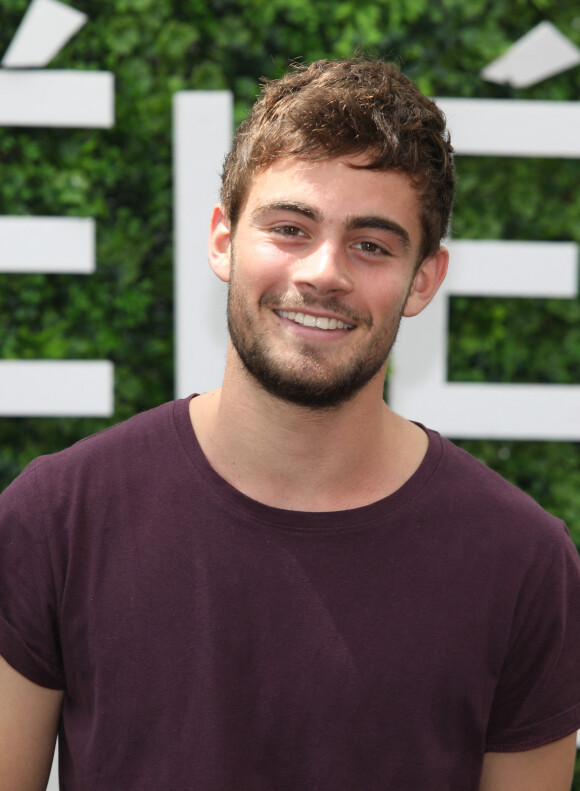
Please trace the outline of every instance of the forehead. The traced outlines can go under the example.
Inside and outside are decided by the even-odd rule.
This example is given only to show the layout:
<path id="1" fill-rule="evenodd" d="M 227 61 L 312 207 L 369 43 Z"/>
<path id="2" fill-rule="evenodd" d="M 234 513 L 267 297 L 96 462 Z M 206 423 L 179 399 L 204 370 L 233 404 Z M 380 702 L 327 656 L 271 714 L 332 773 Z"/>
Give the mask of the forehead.
<path id="1" fill-rule="evenodd" d="M 286 158 L 275 161 L 255 175 L 248 191 L 242 213 L 248 218 L 264 207 L 278 202 L 297 201 L 310 206 L 327 222 L 347 224 L 353 217 L 366 216 L 382 217 L 397 222 L 405 228 L 413 244 L 419 242 L 421 235 L 420 213 L 421 209 L 420 194 L 406 174 L 393 170 L 380 171 L 361 168 L 366 162 L 365 155 L 318 161 L 310 161 L 294 158 Z"/>

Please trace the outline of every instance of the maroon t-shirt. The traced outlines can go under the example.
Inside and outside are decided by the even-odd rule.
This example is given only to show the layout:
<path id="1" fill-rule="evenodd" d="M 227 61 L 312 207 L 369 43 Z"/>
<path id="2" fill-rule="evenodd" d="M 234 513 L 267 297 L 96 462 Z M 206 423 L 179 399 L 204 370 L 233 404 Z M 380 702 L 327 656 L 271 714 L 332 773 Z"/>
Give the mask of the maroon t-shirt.
<path id="1" fill-rule="evenodd" d="M 62 791 L 316 791 L 476 791 L 485 750 L 523 751 L 566 736 L 580 726 L 580 563 L 564 525 L 480 463 L 432 431 L 424 463 L 403 487 L 382 501 L 346 512 L 310 513 L 273 509 L 241 495 L 211 469 L 197 444 L 189 420 L 187 399 L 149 411 L 54 455 L 34 461 L 0 498 L 0 652 L 17 670 L 38 684 L 66 690 L 59 747 Z"/>

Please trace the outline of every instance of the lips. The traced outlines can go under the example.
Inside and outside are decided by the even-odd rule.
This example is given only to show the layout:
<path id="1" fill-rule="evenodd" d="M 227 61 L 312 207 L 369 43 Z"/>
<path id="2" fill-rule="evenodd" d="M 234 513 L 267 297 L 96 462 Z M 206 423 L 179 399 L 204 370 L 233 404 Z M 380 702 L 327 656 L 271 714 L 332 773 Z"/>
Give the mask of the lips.
<path id="1" fill-rule="evenodd" d="M 353 330 L 354 326 L 346 323 L 339 319 L 321 316 L 317 316 L 310 314 L 297 311 L 290 311 L 276 310 L 277 315 L 295 322 L 296 323 L 308 327 L 331 331 L 334 330 Z"/>

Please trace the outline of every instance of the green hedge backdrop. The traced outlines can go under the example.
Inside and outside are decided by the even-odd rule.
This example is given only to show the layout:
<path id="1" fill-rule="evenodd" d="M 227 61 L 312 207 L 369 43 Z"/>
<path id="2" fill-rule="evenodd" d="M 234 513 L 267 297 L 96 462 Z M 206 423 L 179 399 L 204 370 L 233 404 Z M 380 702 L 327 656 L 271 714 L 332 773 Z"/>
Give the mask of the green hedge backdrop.
<path id="1" fill-rule="evenodd" d="M 173 92 L 185 89 L 230 89 L 235 95 L 235 121 L 240 122 L 256 95 L 259 76 L 279 76 L 291 59 L 350 56 L 357 48 L 392 59 L 430 96 L 580 100 L 580 66 L 530 88 L 517 90 L 483 82 L 479 70 L 545 18 L 580 46 L 580 7 L 552 0 L 288 0 L 81 0 L 74 4 L 91 18 L 49 67 L 113 71 L 116 76 L 116 124 L 111 130 L 0 128 L 0 214 L 93 216 L 97 221 L 97 271 L 94 276 L 0 275 L 0 355 L 6 359 L 42 358 L 111 359 L 116 367 L 116 411 L 113 419 L 0 419 L 0 490 L 36 455 L 62 448 L 81 437 L 173 397 L 171 110 Z M 455 299 L 451 303 L 450 378 L 469 381 L 580 383 L 580 300 Z M 580 161 L 458 157 L 459 186 L 453 232 L 459 238 L 580 241 Z M 463 441 L 458 442 L 535 497 L 545 508 L 566 519 L 580 548 L 580 444 L 567 442 Z M 28 4 L 28 0 L 2 0 L 0 53 L 6 48 Z"/>

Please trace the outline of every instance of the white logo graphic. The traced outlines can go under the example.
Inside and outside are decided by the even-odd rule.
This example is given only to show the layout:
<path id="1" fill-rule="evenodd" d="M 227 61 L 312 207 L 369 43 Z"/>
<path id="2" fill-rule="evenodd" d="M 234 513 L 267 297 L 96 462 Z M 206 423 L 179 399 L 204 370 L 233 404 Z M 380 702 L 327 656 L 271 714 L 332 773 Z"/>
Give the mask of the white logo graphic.
<path id="1" fill-rule="evenodd" d="M 0 72 L 0 126 L 17 126 L 107 128 L 114 124 L 114 77 L 108 72 L 42 70 L 65 44 L 87 21 L 86 15 L 55 0 L 33 0 L 2 61 Z M 113 365 L 107 361 L 0 361 L 0 416 L 110 416 L 113 412 Z M 57 217 L 5 217 L 0 217 L 0 271 L 15 273 L 64 273 L 89 274 L 95 271 L 95 224 L 92 218 Z"/>
<path id="2" fill-rule="evenodd" d="M 542 439 L 580 439 L 580 386 L 471 384 L 447 381 L 447 328 L 448 298 L 453 295 L 574 298 L 577 294 L 577 244 L 567 243 L 451 240 L 452 268 L 439 297 L 422 315 L 404 323 L 394 355 L 394 371 L 389 382 L 390 404 L 397 411 L 430 424 L 449 436 Z M 221 165 L 231 139 L 232 101 L 229 93 L 195 91 L 176 94 L 174 105 L 176 391 L 179 395 L 220 385 L 226 349 L 225 288 L 211 274 L 206 259 L 207 223 L 212 204 L 217 200 Z M 0 72 L 0 124 L 19 125 L 107 127 L 113 125 L 113 75 L 106 73 L 39 70 L 86 21 L 86 16 L 54 0 L 34 0 L 6 54 Z M 440 99 L 439 103 L 447 114 L 457 154 L 580 158 L 580 103 L 465 99 Z M 92 363 L 1 361 L 0 414 L 110 414 L 112 410 L 112 366 L 105 361 Z M 94 266 L 94 221 L 71 218 L 0 218 L 0 271 L 93 272 Z M 549 23 L 542 23 L 481 72 L 485 78 L 524 87 L 580 63 L 580 51 Z M 46 410 L 37 405 L 37 392 L 45 393 Z M 62 379 L 68 369 L 75 381 Z"/>
<path id="3" fill-rule="evenodd" d="M 514 44 L 504 55 L 494 61 L 482 70 L 481 75 L 485 80 L 502 84 L 506 83 L 518 88 L 528 87 L 580 64 L 580 50 L 551 23 L 545 20 Z"/>
<path id="4" fill-rule="evenodd" d="M 437 299 L 419 316 L 404 322 L 393 356 L 395 366 L 389 381 L 389 401 L 394 410 L 422 421 L 450 436 L 467 438 L 580 439 L 580 386 L 481 384 L 447 382 L 448 301 L 451 295 L 574 298 L 577 294 L 577 244 L 571 243 L 449 240 L 452 267 Z M 225 92 L 186 92 L 176 95 L 174 105 L 175 163 L 176 251 L 175 266 L 176 298 L 177 396 L 220 386 L 226 347 L 224 287 L 211 275 L 206 259 L 207 223 L 212 203 L 217 199 L 220 168 L 231 137 L 231 97 Z M 580 103 L 462 99 L 442 99 L 437 101 L 447 115 L 457 154 L 580 158 Z M 506 55 L 483 71 L 495 79 L 525 86 L 580 63 L 580 52 L 549 23 L 544 23 L 515 44 Z"/>
<path id="5" fill-rule="evenodd" d="M 404 321 L 393 355 L 393 372 L 389 381 L 389 402 L 394 410 L 432 426 L 448 436 L 459 438 L 536 439 L 580 440 L 580 385 L 473 384 L 447 381 L 447 341 L 448 299 L 451 295 L 574 298 L 578 293 L 577 270 L 578 246 L 574 243 L 449 240 L 451 258 L 450 272 L 436 300 L 418 317 Z M 437 101 L 447 116 L 456 152 L 465 155 L 523 156 L 580 158 L 580 103 L 513 100 L 441 99 Z M 486 78 L 519 86 L 530 85 L 580 62 L 580 51 L 548 23 L 543 23 L 514 45 L 508 53 L 482 71 Z"/>

